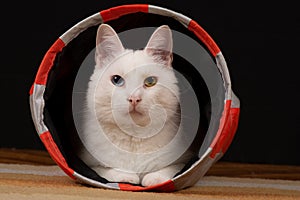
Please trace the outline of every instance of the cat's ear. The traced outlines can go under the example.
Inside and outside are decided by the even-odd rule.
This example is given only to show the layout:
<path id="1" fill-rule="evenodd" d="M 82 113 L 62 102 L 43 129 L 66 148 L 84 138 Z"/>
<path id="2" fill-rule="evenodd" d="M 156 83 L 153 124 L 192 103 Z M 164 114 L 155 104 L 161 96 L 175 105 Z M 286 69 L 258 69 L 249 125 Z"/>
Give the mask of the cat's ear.
<path id="1" fill-rule="evenodd" d="M 96 46 L 95 59 L 97 66 L 103 66 L 105 62 L 106 63 L 110 61 L 117 56 L 121 54 L 124 50 L 124 48 L 117 34 L 112 27 L 106 24 L 101 24 L 98 29 L 97 31 L 96 42 Z"/>
<path id="2" fill-rule="evenodd" d="M 155 60 L 162 64 L 166 65 L 167 66 L 171 66 L 171 64 L 173 56 L 172 51 L 173 45 L 172 32 L 168 25 L 162 25 L 156 29 L 150 38 L 145 48 L 145 51 L 149 54 L 153 56 L 154 56 Z"/>

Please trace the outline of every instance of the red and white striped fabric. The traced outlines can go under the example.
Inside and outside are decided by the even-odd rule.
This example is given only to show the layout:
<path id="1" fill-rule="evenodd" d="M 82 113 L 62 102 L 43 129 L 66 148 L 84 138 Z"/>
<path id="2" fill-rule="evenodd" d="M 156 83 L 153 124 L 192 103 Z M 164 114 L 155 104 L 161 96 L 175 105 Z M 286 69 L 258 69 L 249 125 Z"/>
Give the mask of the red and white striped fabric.
<path id="1" fill-rule="evenodd" d="M 234 94 L 231 89 L 231 81 L 225 60 L 219 48 L 213 40 L 205 30 L 193 20 L 181 14 L 168 9 L 152 5 L 140 4 L 133 4 L 119 6 L 104 10 L 89 17 L 78 23 L 58 38 L 56 42 L 52 45 L 45 55 L 41 63 L 30 91 L 30 102 L 32 117 L 38 134 L 52 158 L 70 177 L 80 182 L 83 182 L 97 187 L 101 187 L 113 189 L 136 191 L 145 191 L 149 190 L 162 191 L 173 191 L 182 189 L 193 185 L 202 178 L 215 161 L 216 161 L 225 153 L 231 142 L 237 129 L 240 109 L 239 100 Z M 103 183 L 84 176 L 70 168 L 63 155 L 54 141 L 52 136 L 48 128 L 44 122 L 44 109 L 45 105 L 44 94 L 49 73 L 52 68 L 56 57 L 68 44 L 71 41 L 89 27 L 101 24 L 128 14 L 136 13 L 138 12 L 155 14 L 173 18 L 178 21 L 189 30 L 194 33 L 197 37 L 207 48 L 215 59 L 218 69 L 222 76 L 226 93 L 224 99 L 224 109 L 220 121 L 219 127 L 215 137 L 203 156 L 197 161 L 186 171 L 170 180 L 155 186 L 147 187 L 137 186 L 129 184 L 119 183 Z"/>

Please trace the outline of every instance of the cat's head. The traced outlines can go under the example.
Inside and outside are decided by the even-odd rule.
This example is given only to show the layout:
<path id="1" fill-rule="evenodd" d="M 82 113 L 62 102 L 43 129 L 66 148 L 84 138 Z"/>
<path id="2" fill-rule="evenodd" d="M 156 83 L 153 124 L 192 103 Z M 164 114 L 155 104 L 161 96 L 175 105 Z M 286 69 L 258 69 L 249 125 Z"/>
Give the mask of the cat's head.
<path id="1" fill-rule="evenodd" d="M 113 28 L 106 24 L 101 24 L 98 29 L 96 41 L 96 49 L 95 58 L 96 64 L 94 73 L 91 79 L 90 85 L 95 87 L 90 95 L 93 99 L 94 106 L 98 119 L 102 123 L 116 123 L 122 126 L 128 127 L 135 124 L 142 127 L 168 120 L 175 116 L 178 107 L 179 89 L 177 85 L 177 80 L 172 65 L 172 45 L 173 47 L 172 33 L 169 27 L 165 25 L 158 27 L 151 36 L 146 46 L 143 50 L 133 50 L 125 49 Z"/>

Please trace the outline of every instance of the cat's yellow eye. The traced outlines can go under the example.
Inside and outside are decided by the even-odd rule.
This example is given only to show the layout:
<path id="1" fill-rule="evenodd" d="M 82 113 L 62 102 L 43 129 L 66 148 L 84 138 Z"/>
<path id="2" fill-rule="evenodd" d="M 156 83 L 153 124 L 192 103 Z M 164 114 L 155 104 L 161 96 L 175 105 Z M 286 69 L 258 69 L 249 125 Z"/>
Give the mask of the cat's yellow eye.
<path id="1" fill-rule="evenodd" d="M 115 86 L 120 87 L 124 85 L 125 84 L 125 80 L 120 76 L 118 75 L 114 75 L 111 77 L 111 81 Z"/>
<path id="2" fill-rule="evenodd" d="M 150 87 L 154 86 L 157 82 L 157 78 L 153 76 L 149 76 L 151 77 L 147 77 L 144 81 L 144 86 L 149 87 Z"/>

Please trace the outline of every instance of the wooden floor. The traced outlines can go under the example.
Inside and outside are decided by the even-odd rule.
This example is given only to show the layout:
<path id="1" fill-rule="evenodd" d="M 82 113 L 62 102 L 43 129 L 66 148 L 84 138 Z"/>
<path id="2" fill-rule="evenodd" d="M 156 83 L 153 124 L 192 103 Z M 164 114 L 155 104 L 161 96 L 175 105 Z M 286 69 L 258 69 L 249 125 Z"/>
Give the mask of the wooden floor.
<path id="1" fill-rule="evenodd" d="M 212 166 L 206 175 L 215 176 L 237 177 L 246 178 L 263 178 L 272 179 L 295 180 L 300 180 L 300 166 L 277 165 L 259 164 L 236 163 L 234 162 L 223 162 L 219 161 Z M 0 148 L 0 163 L 26 164 L 35 165 L 55 165 L 55 164 L 49 155 L 48 152 L 44 151 L 20 149 L 10 149 Z"/>

